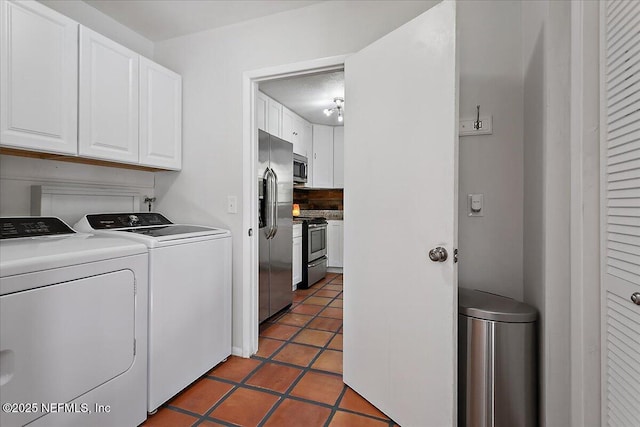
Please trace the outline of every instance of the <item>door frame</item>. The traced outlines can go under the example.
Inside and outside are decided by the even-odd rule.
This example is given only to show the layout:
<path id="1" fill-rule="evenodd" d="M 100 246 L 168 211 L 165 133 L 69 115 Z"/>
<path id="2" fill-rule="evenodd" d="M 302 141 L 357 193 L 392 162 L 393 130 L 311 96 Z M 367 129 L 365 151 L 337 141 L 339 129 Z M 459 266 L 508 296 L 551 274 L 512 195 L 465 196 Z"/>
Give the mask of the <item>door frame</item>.
<path id="1" fill-rule="evenodd" d="M 243 95 L 243 205 L 243 235 L 244 243 L 242 253 L 242 269 L 243 273 L 242 284 L 242 347 L 233 347 L 233 354 L 240 355 L 245 358 L 255 354 L 258 348 L 258 272 L 258 210 L 257 199 L 258 195 L 257 180 L 258 139 L 256 129 L 256 121 L 255 100 L 259 82 L 269 80 L 344 69 L 344 61 L 350 54 L 346 54 L 263 68 L 244 72 L 242 77 Z M 253 235 L 249 237 L 249 230 L 253 230 Z"/>
<path id="2" fill-rule="evenodd" d="M 572 426 L 597 425 L 601 420 L 601 348 L 600 312 L 602 279 L 605 265 L 593 260 L 602 259 L 604 236 L 601 232 L 601 222 L 605 216 L 600 203 L 604 196 L 601 163 L 605 158 L 601 152 L 601 132 L 600 119 L 602 115 L 600 98 L 602 41 L 601 3 L 572 2 L 571 7 L 571 149 L 571 199 L 570 203 L 571 235 L 570 243 L 571 295 L 571 318 L 571 420 Z"/>

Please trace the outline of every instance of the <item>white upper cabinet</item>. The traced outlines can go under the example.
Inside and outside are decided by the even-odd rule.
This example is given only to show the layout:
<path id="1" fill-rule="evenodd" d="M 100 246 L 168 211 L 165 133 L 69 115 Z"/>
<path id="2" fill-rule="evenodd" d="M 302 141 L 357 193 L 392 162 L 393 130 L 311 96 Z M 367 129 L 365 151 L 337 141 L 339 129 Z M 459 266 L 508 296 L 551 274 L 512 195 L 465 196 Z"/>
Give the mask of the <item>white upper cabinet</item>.
<path id="1" fill-rule="evenodd" d="M 267 126 L 268 120 L 268 97 L 262 92 L 258 91 L 255 98 L 256 106 L 256 124 L 258 129 L 268 132 Z"/>
<path id="2" fill-rule="evenodd" d="M 177 170 L 181 169 L 182 96 L 182 80 L 181 76 L 143 57 L 140 57 L 140 82 L 139 161 L 141 165 Z"/>
<path id="3" fill-rule="evenodd" d="M 282 135 L 282 119 L 283 107 L 281 104 L 270 98 L 269 97 L 267 105 L 268 109 L 267 116 L 267 132 L 270 134 L 280 138 Z"/>
<path id="4" fill-rule="evenodd" d="M 78 53 L 77 49 L 78 23 L 36 2 L 18 2 L 0 1 L 0 143 L 4 146 L 62 154 L 77 154 Z"/>
<path id="5" fill-rule="evenodd" d="M 307 148 L 304 142 L 305 125 L 307 122 L 299 116 L 287 108 L 283 106 L 282 121 L 282 139 L 292 143 L 293 145 L 293 152 L 307 157 L 308 155 Z"/>
<path id="6" fill-rule="evenodd" d="M 139 87 L 139 55 L 107 38 L 85 27 L 81 27 L 80 34 L 79 154 L 82 156 L 131 163 L 138 163 Z"/>
<path id="7" fill-rule="evenodd" d="M 334 158 L 333 165 L 333 188 L 344 188 L 344 129 L 343 125 L 338 127 L 334 127 L 333 144 L 333 154 Z"/>
<path id="8" fill-rule="evenodd" d="M 312 172 L 313 176 L 313 187 L 322 188 L 333 188 L 333 127 L 324 125 L 313 125 L 313 157 L 311 161 L 313 164 Z"/>
<path id="9" fill-rule="evenodd" d="M 312 154 L 313 127 L 311 123 L 304 121 L 303 125 L 302 138 L 302 152 L 301 154 L 309 158 Z"/>
<path id="10" fill-rule="evenodd" d="M 281 138 L 295 145 L 293 151 L 297 153 L 294 140 L 296 139 L 295 136 L 294 121 L 295 123 L 295 113 L 283 106 L 282 109 L 282 117 Z"/>

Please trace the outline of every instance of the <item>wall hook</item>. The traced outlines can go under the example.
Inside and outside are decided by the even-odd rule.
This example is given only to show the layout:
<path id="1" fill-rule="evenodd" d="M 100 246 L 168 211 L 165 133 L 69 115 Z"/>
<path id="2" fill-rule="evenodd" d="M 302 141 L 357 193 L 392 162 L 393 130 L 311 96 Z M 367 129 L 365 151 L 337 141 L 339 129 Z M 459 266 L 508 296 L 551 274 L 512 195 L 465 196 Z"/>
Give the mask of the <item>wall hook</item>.
<path id="1" fill-rule="evenodd" d="M 474 121 L 473 125 L 473 129 L 478 130 L 482 129 L 482 122 L 480 119 L 480 105 L 477 105 L 477 110 L 476 121 Z"/>
<path id="2" fill-rule="evenodd" d="M 145 201 L 143 202 L 148 204 L 148 211 L 151 212 L 152 208 L 152 202 L 153 204 L 156 200 L 156 197 L 151 197 L 145 196 L 144 200 Z"/>

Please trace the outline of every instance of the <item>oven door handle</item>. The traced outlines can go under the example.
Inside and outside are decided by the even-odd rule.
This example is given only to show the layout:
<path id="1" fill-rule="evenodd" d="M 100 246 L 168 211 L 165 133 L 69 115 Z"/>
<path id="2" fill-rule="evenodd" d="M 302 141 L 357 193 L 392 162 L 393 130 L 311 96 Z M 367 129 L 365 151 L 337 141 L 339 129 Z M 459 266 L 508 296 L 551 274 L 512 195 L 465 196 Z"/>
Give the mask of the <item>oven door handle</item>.
<path id="1" fill-rule="evenodd" d="M 308 228 L 315 228 L 313 229 L 320 228 L 327 228 L 327 224 L 310 224 L 309 223 Z"/>

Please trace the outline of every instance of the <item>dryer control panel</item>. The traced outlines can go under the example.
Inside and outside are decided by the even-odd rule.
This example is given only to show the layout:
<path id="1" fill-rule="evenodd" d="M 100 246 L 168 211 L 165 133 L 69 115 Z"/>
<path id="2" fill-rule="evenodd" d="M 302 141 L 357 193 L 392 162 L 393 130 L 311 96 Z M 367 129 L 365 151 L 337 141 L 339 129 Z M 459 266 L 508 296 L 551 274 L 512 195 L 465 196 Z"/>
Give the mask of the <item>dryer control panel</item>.
<path id="1" fill-rule="evenodd" d="M 54 217 L 5 217 L 0 219 L 0 239 L 46 236 L 68 234 L 73 234 L 76 232 L 58 218 Z"/>

